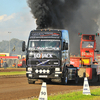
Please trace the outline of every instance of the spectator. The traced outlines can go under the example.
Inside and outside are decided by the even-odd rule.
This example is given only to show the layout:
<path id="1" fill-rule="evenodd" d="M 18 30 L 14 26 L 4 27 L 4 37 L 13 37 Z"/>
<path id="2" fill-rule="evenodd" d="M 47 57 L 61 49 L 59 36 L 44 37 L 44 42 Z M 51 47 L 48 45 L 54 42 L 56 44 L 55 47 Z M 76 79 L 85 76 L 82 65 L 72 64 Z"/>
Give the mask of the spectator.
<path id="1" fill-rule="evenodd" d="M 87 46 L 87 47 L 92 48 L 93 48 L 93 46 L 90 42 Z"/>
<path id="2" fill-rule="evenodd" d="M 1 67 L 3 67 L 3 59 L 1 57 Z"/>
<path id="3" fill-rule="evenodd" d="M 4 69 L 6 69 L 8 65 L 7 64 L 6 57 L 4 60 Z"/>
<path id="4" fill-rule="evenodd" d="M 26 60 L 23 56 L 22 63 L 22 67 L 24 67 L 25 69 L 26 64 Z"/>

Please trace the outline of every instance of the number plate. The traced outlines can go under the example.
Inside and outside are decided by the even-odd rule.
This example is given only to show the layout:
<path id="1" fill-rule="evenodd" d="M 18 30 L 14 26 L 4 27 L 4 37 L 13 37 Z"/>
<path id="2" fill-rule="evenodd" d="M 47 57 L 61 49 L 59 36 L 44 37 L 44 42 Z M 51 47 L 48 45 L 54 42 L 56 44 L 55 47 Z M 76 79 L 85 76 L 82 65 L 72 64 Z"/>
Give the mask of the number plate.
<path id="1" fill-rule="evenodd" d="M 40 78 L 47 78 L 47 75 L 39 75 Z"/>

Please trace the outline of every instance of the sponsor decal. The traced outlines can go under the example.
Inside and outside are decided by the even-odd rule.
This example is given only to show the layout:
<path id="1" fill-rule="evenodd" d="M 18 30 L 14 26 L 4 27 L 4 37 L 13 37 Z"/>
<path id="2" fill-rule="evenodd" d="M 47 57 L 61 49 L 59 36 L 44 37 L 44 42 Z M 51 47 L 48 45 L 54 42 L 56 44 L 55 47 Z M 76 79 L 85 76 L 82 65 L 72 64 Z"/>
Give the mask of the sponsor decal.
<path id="1" fill-rule="evenodd" d="M 93 56 L 93 52 L 89 52 L 89 53 L 82 52 L 82 56 L 86 55 L 90 55 Z"/>
<path id="2" fill-rule="evenodd" d="M 55 36 L 60 34 L 56 33 L 52 33 L 54 34 L 50 34 L 40 35 L 41 36 L 50 36 L 50 35 L 54 36 L 55 34 Z"/>
<path id="3" fill-rule="evenodd" d="M 60 50 L 60 48 L 58 47 L 37 47 L 31 48 L 31 47 L 27 49 L 29 50 Z"/>
<path id="4" fill-rule="evenodd" d="M 43 61 L 40 63 L 36 65 L 39 66 L 39 65 L 47 63 L 49 60 L 45 60 L 47 61 Z"/>
<path id="5" fill-rule="evenodd" d="M 0 54 L 0 56 L 6 56 L 6 54 Z"/>
<path id="6" fill-rule="evenodd" d="M 74 62 L 70 61 L 70 64 L 74 64 Z"/>
<path id="7" fill-rule="evenodd" d="M 51 56 L 53 55 L 49 53 L 43 54 L 45 53 L 34 53 L 33 56 L 34 54 L 34 58 L 54 58 Z"/>

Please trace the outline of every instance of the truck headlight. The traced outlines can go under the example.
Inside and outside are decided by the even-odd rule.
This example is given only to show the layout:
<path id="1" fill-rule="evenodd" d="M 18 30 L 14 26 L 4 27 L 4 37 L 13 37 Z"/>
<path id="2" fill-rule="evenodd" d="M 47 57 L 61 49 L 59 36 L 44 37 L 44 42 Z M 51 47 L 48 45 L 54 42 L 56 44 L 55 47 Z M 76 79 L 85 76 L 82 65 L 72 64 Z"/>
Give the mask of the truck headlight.
<path id="1" fill-rule="evenodd" d="M 32 77 L 32 74 L 28 74 L 29 77 Z"/>
<path id="2" fill-rule="evenodd" d="M 39 72 L 37 68 L 35 71 L 37 74 Z"/>
<path id="3" fill-rule="evenodd" d="M 32 68 L 30 67 L 28 67 L 28 71 L 32 71 Z"/>
<path id="4" fill-rule="evenodd" d="M 43 73 L 46 73 L 46 71 L 47 70 L 43 69 Z"/>
<path id="5" fill-rule="evenodd" d="M 60 68 L 55 68 L 55 71 L 60 71 Z"/>
<path id="6" fill-rule="evenodd" d="M 42 70 L 40 68 L 39 72 L 42 73 Z"/>
<path id="7" fill-rule="evenodd" d="M 47 73 L 50 73 L 50 70 L 47 70 Z"/>

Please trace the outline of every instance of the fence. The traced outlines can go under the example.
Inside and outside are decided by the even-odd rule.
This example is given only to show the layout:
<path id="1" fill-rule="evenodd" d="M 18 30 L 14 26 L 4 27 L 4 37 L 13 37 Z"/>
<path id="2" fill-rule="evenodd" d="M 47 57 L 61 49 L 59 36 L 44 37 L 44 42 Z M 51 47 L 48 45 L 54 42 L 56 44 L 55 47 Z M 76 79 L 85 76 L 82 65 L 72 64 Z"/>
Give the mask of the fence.
<path id="1" fill-rule="evenodd" d="M 1 63 L 0 63 L 0 67 L 4 67 L 5 68 L 5 67 L 14 67 L 14 68 L 17 68 L 17 65 L 19 60 L 18 58 L 18 56 L 5 56 L 5 57 L 0 57 L 0 60 L 1 60 L 1 58 L 2 58 L 3 61 L 3 65 L 1 65 Z M 1 61 L 0 61 L 1 62 Z"/>

